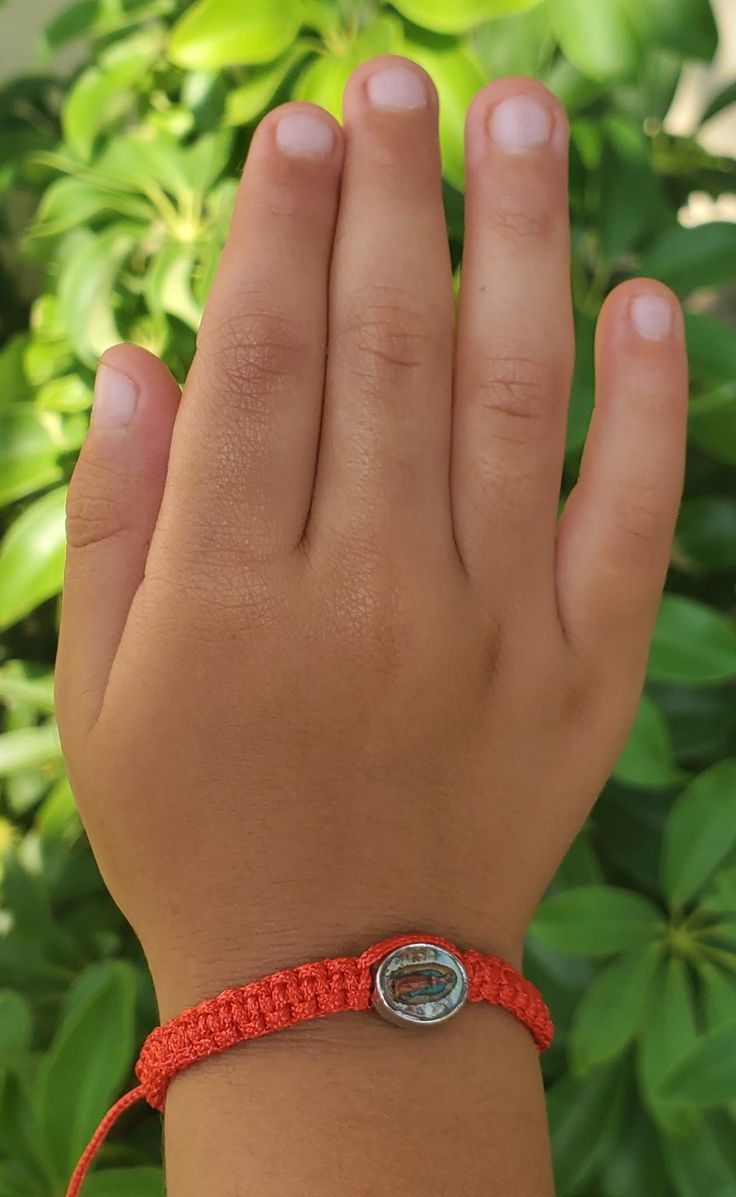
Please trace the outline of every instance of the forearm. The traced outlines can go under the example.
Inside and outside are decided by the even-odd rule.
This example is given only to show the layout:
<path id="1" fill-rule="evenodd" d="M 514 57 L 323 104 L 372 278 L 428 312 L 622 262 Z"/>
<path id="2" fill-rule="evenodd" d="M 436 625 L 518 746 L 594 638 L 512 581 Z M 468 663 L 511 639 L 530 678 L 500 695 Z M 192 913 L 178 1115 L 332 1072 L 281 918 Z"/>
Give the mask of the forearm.
<path id="1" fill-rule="evenodd" d="M 526 1029 L 506 1012 L 481 1003 L 466 1006 L 457 1017 L 439 1027 L 415 1030 L 391 1026 L 371 1013 L 343 1012 L 250 1042 L 192 1068 L 171 1084 L 164 1125 L 168 1197 L 332 1197 L 363 1197 L 503 1197 L 549 1197 L 553 1193 L 542 1084 L 536 1049 Z"/>

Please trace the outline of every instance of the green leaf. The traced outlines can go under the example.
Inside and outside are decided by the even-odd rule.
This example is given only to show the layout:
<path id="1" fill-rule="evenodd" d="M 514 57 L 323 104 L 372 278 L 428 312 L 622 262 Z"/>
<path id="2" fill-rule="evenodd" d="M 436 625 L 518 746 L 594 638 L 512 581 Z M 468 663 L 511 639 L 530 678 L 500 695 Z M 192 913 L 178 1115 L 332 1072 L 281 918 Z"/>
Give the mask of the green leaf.
<path id="1" fill-rule="evenodd" d="M 587 316 L 578 312 L 575 316 L 575 326 L 576 344 L 575 367 L 568 417 L 566 454 L 575 454 L 581 449 L 584 443 L 593 409 L 595 388 L 594 379 L 594 349 L 595 327 L 594 321 Z"/>
<path id="2" fill-rule="evenodd" d="M 202 308 L 193 297 L 191 286 L 195 257 L 195 249 L 172 242 L 165 245 L 150 264 L 146 279 L 146 292 L 150 309 L 155 313 L 165 312 L 177 317 L 195 331 L 199 328 L 202 316 Z"/>
<path id="3" fill-rule="evenodd" d="M 65 555 L 65 511 L 67 487 L 63 486 L 52 490 L 28 506 L 9 528 L 0 547 L 0 628 L 8 627 L 26 615 L 41 603 L 59 592 L 62 586 Z"/>
<path id="4" fill-rule="evenodd" d="M 0 1084 L 0 1158 L 9 1158 L 26 1166 L 34 1177 L 34 1185 L 23 1193 L 23 1197 L 33 1197 L 37 1194 L 46 1194 L 50 1192 L 44 1154 L 44 1145 L 39 1136 L 39 1130 L 35 1116 L 26 1070 L 14 1069 L 6 1074 L 5 1085 Z"/>
<path id="5" fill-rule="evenodd" d="M 100 6 L 100 0 L 77 0 L 76 3 L 65 5 L 61 12 L 48 24 L 44 32 L 42 45 L 46 53 L 55 51 L 72 41 L 93 31 Z"/>
<path id="6" fill-rule="evenodd" d="M 666 1164 L 674 1189 L 674 1197 L 733 1197 L 733 1173 L 709 1127 L 703 1122 L 690 1136 L 670 1135 L 663 1138 L 661 1142 Z"/>
<path id="7" fill-rule="evenodd" d="M 57 421 L 45 418 L 40 413 L 29 406 L 0 409 L 0 504 L 6 505 L 58 481 L 63 476 L 58 460 L 61 443 Z"/>
<path id="8" fill-rule="evenodd" d="M 579 1193 L 610 1146 L 611 1136 L 617 1132 L 626 1099 L 625 1074 L 619 1069 L 603 1067 L 592 1071 L 581 1079 L 567 1072 L 549 1088 L 547 1095 L 547 1107 L 551 1132 L 556 1188 L 559 1197 L 570 1197 L 574 1193 Z"/>
<path id="9" fill-rule="evenodd" d="M 703 1005 L 709 1030 L 719 1028 L 736 1020 L 736 977 L 713 965 L 701 958 L 698 963 L 698 971 L 703 984 Z"/>
<path id="10" fill-rule="evenodd" d="M 712 497 L 700 497 L 685 500 L 680 509 L 675 540 L 677 557 L 682 560 L 692 572 L 704 573 L 729 570 L 736 566 L 736 500 Z"/>
<path id="11" fill-rule="evenodd" d="M 592 3 L 588 0 L 550 0 L 553 29 L 567 58 L 588 77 L 595 80 L 608 80 L 631 75 L 637 67 L 641 54 L 641 42 L 629 9 L 628 0 L 608 0 L 604 3 Z"/>
<path id="12" fill-rule="evenodd" d="M 458 190 L 464 189 L 464 126 L 468 107 L 475 94 L 488 80 L 478 60 L 463 48 L 451 43 L 442 43 L 437 39 L 425 42 L 407 38 L 404 53 L 427 71 L 437 88 L 440 104 L 439 129 L 444 175 Z"/>
<path id="13" fill-rule="evenodd" d="M 687 59 L 702 59 L 710 62 L 718 48 L 718 31 L 710 0 L 646 0 L 646 4 L 631 0 L 629 10 L 635 22 L 639 25 L 642 36 L 649 43 L 657 47 L 664 46 L 674 50 Z"/>
<path id="14" fill-rule="evenodd" d="M 648 665 L 648 677 L 657 681 L 692 684 L 704 684 L 725 681 L 736 676 L 736 629 L 728 618 L 704 604 L 692 599 L 672 594 L 664 594 L 655 627 Z"/>
<path id="15" fill-rule="evenodd" d="M 176 65 L 190 69 L 215 68 L 238 63 L 263 63 L 272 61 L 288 49 L 299 31 L 302 15 L 299 0 L 250 0 L 244 5 L 241 0 L 200 0 L 186 11 L 173 30 L 169 47 L 169 56 Z"/>
<path id="16" fill-rule="evenodd" d="M 488 76 L 492 78 L 510 75 L 524 75 L 537 76 L 550 58 L 554 50 L 548 4 L 540 3 L 519 13 L 484 23 L 474 30 L 470 42 L 471 47 Z"/>
<path id="17" fill-rule="evenodd" d="M 352 41 L 346 43 L 342 54 L 318 57 L 308 65 L 296 83 L 293 98 L 310 101 L 323 107 L 339 120 L 342 116 L 343 93 L 349 76 L 356 67 L 373 56 L 403 52 L 404 44 L 403 28 L 398 18 L 388 14 L 377 15 Z"/>
<path id="18" fill-rule="evenodd" d="M 586 990 L 576 1011 L 570 1035 L 573 1065 L 578 1074 L 582 1074 L 620 1054 L 636 1035 L 642 1022 L 646 1002 L 651 982 L 659 957 L 658 949 L 651 945 L 643 949 L 628 951 L 604 968 L 594 979 Z"/>
<path id="19" fill-rule="evenodd" d="M 272 102 L 274 96 L 293 67 L 305 58 L 310 50 L 309 44 L 305 42 L 298 42 L 288 53 L 274 63 L 252 68 L 249 72 L 245 83 L 228 91 L 225 102 L 225 124 L 230 125 L 247 124 L 259 118 Z"/>
<path id="20" fill-rule="evenodd" d="M 76 240 L 67 242 L 69 254 L 62 268 L 59 281 L 59 293 L 65 329 L 82 361 L 94 368 L 100 356 L 109 348 L 121 340 L 114 314 L 113 291 L 120 267 L 134 245 L 139 234 L 129 227 L 116 225 L 97 236 L 87 231 L 81 232 Z"/>
<path id="21" fill-rule="evenodd" d="M 660 202 L 659 185 L 651 160 L 649 140 L 630 120 L 613 113 L 604 121 L 605 147 L 601 173 L 600 223 L 601 227 L 601 252 L 606 259 L 613 260 L 629 252 L 651 233 L 659 219 Z M 636 203 L 631 202 L 632 195 L 637 195 Z"/>
<path id="22" fill-rule="evenodd" d="M 31 397 L 31 392 L 25 372 L 24 365 L 25 352 L 30 339 L 27 333 L 12 336 L 0 350 L 0 412 L 4 409 Z"/>
<path id="23" fill-rule="evenodd" d="M 699 380 L 714 384 L 732 381 L 736 375 L 736 335 L 733 329 L 720 320 L 708 314 L 685 312 L 688 358 L 693 376 Z"/>
<path id="24" fill-rule="evenodd" d="M 30 1008 L 25 998 L 14 990 L 2 989 L 0 993 L 0 1069 L 30 1048 L 32 1034 L 32 1017 Z"/>
<path id="25" fill-rule="evenodd" d="M 92 388 L 88 385 L 76 374 L 70 374 L 54 379 L 40 387 L 37 393 L 36 402 L 40 412 L 55 411 L 67 413 L 87 411 L 91 407 L 92 399 Z"/>
<path id="26" fill-rule="evenodd" d="M 663 235 L 641 259 L 638 272 L 660 279 L 685 297 L 698 288 L 717 286 L 727 283 L 732 279 L 734 258 L 736 254 L 736 223 L 722 222 L 711 222 L 692 228 L 676 227 Z"/>
<path id="27" fill-rule="evenodd" d="M 0 777 L 7 777 L 32 769 L 42 769 L 61 760 L 61 750 L 56 722 L 50 721 L 42 725 L 17 729 L 0 734 Z"/>
<path id="28" fill-rule="evenodd" d="M 711 99 L 706 108 L 701 118 L 701 123 L 705 123 L 728 107 L 736 103 L 736 81 L 734 81 L 715 94 Z"/>
<path id="29" fill-rule="evenodd" d="M 614 770 L 614 776 L 620 781 L 630 786 L 646 788 L 666 788 L 676 784 L 685 776 L 676 765 L 671 737 L 665 718 L 651 699 L 643 695 L 630 736 Z"/>
<path id="30" fill-rule="evenodd" d="M 657 686 L 657 700 L 665 714 L 671 731 L 678 759 L 704 761 L 726 755 L 730 748 L 736 728 L 736 709 L 728 687 Z"/>
<path id="31" fill-rule="evenodd" d="M 6 704 L 21 703 L 37 711 L 52 714 L 54 710 L 53 673 L 48 673 L 38 676 L 32 672 L 33 667 L 25 665 L 18 661 L 10 661 L 0 667 L 0 700 Z"/>
<path id="32" fill-rule="evenodd" d="M 700 1037 L 693 1046 L 681 1054 L 663 1082 L 663 1093 L 674 1100 L 690 1103 L 702 1108 L 721 1104 L 736 1098 L 736 1069 L 733 1064 L 736 1059 L 736 1016 L 732 1021 L 722 1025 Z"/>
<path id="33" fill-rule="evenodd" d="M 646 898 L 636 893 L 608 885 L 578 887 L 553 896 L 542 902 L 532 922 L 531 935 L 545 946 L 570 955 L 603 956 L 652 944 L 662 934 L 665 924 L 657 908 Z"/>
<path id="34" fill-rule="evenodd" d="M 418 26 L 439 33 L 460 33 L 491 19 L 503 17 L 534 7 L 541 0 L 392 0 L 395 8 L 404 16 Z"/>
<path id="35" fill-rule="evenodd" d="M 692 988 L 684 961 L 670 955 L 656 975 L 650 988 L 650 998 L 639 1044 L 638 1063 L 642 1087 L 648 1102 L 659 1122 L 666 1128 L 676 1131 L 681 1127 L 681 1112 L 673 1102 L 662 1097 L 661 1088 L 664 1080 L 671 1070 L 673 1059 L 696 1040 L 695 1014 Z"/>
<path id="36" fill-rule="evenodd" d="M 164 1183 L 162 1169 L 152 1167 L 134 1167 L 121 1169 L 106 1169 L 95 1172 L 85 1181 L 85 1197 L 164 1197 Z"/>
<path id="37" fill-rule="evenodd" d="M 736 793 L 736 760 L 726 760 L 718 763 L 695 778 L 675 802 L 665 828 L 662 863 L 662 883 L 664 891 L 672 903 L 683 904 L 701 891 L 716 869 L 736 845 L 736 819 L 734 815 L 734 797 Z"/>
<path id="38" fill-rule="evenodd" d="M 673 1197 L 670 1183 L 665 1171 L 658 1133 L 639 1102 L 630 1101 L 628 1114 L 618 1139 L 602 1161 L 602 1197 L 669 1197 Z"/>
<path id="39" fill-rule="evenodd" d="M 689 440 L 716 460 L 731 465 L 736 465 L 736 385 L 726 384 L 712 392 L 693 399 L 690 405 L 688 427 Z"/>
<path id="40" fill-rule="evenodd" d="M 134 1008 L 136 985 L 134 970 L 122 961 L 116 961 L 99 968 L 98 984 L 86 994 L 64 1019 L 42 1063 L 37 1080 L 38 1117 L 48 1151 L 60 1181 L 66 1180 L 102 1116 L 131 1068 L 134 1051 Z"/>
<path id="41" fill-rule="evenodd" d="M 62 112 L 62 123 L 67 143 L 86 160 L 90 157 L 96 136 L 99 131 L 125 114 L 135 100 L 134 86 L 148 73 L 160 50 L 158 36 L 140 35 L 115 46 L 115 60 L 107 66 L 92 66 L 82 73 L 67 96 Z"/>
<path id="42" fill-rule="evenodd" d="M 60 178 L 44 192 L 36 214 L 36 220 L 28 236 L 32 239 L 47 236 L 58 236 L 83 224 L 89 224 L 101 215 L 113 212 L 150 222 L 154 214 L 150 202 L 142 197 L 128 195 L 85 180 L 74 178 Z"/>

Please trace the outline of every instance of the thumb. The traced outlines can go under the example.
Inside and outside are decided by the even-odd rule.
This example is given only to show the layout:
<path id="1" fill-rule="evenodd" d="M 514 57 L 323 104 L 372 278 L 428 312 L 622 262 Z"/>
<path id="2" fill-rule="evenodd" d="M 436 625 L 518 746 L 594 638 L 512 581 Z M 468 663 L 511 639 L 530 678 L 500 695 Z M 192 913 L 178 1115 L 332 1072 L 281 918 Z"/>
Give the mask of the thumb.
<path id="1" fill-rule="evenodd" d="M 67 557 L 56 673 L 57 704 L 62 724 L 67 724 L 66 710 L 77 732 L 89 731 L 99 714 L 109 674 L 133 597 L 144 575 L 147 552 L 162 499 L 172 433 L 179 399 L 179 387 L 165 366 L 146 350 L 130 345 L 118 345 L 103 356 L 98 369 L 90 428 L 71 480 L 67 503 Z"/>

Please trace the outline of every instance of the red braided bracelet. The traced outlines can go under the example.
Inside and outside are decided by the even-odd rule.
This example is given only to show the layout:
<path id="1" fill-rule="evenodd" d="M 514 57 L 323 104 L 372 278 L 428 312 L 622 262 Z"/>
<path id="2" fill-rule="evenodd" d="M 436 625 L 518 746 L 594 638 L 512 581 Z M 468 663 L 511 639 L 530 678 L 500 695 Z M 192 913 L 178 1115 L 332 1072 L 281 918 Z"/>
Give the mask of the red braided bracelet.
<path id="1" fill-rule="evenodd" d="M 310 962 L 272 974 L 242 987 L 228 989 L 153 1030 L 145 1041 L 135 1069 L 140 1085 L 122 1097 L 105 1116 L 78 1164 L 65 1197 L 77 1197 L 91 1163 L 116 1119 L 137 1100 L 144 1099 L 156 1110 L 163 1111 L 168 1087 L 174 1077 L 188 1067 L 237 1044 L 310 1020 L 341 1011 L 376 1011 L 388 1020 L 405 1025 L 430 1025 L 448 1020 L 467 1002 L 484 1001 L 504 1008 L 528 1028 L 540 1053 L 552 1042 L 553 1028 L 546 1005 L 537 989 L 507 961 L 469 949 L 462 951 L 439 936 L 401 935 L 374 944 L 357 957 L 339 957 Z"/>

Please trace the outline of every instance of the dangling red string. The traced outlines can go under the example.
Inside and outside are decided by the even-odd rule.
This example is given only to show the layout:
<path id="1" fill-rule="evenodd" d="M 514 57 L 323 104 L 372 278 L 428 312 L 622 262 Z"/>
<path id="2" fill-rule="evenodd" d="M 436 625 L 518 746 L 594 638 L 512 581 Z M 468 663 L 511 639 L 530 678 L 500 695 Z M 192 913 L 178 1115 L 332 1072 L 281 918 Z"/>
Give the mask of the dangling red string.
<path id="1" fill-rule="evenodd" d="M 79 1193 L 83 1182 L 96 1155 L 112 1127 L 126 1110 L 139 1101 L 145 1099 L 145 1093 L 142 1086 L 138 1086 L 123 1096 L 114 1104 L 103 1118 L 78 1163 L 69 1183 L 66 1193 L 66 1197 L 76 1197 Z"/>

